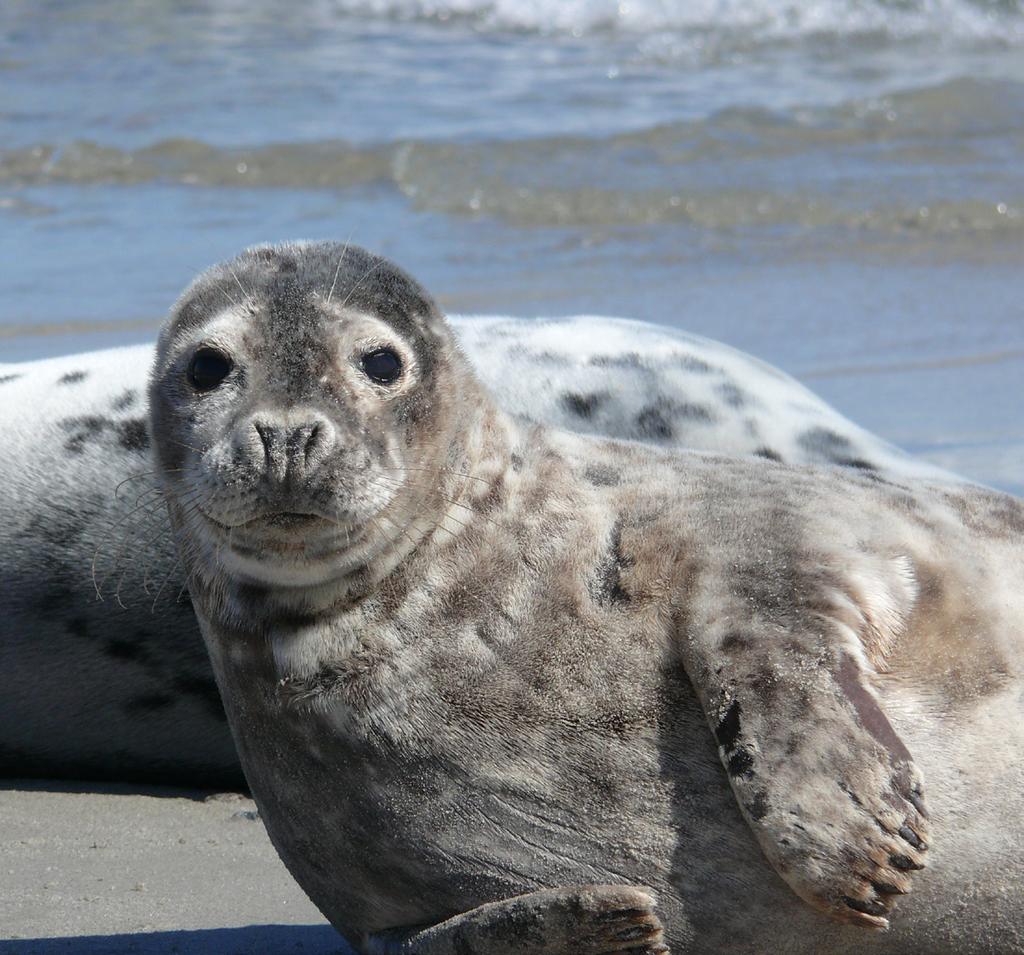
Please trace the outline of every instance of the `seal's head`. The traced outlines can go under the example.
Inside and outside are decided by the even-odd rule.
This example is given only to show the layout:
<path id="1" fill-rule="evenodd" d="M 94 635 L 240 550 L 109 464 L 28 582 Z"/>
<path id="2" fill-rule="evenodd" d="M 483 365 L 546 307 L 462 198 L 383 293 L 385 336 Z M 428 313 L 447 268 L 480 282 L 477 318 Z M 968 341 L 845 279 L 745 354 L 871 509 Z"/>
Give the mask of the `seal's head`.
<path id="1" fill-rule="evenodd" d="M 433 514 L 453 492 L 449 480 L 457 473 L 481 393 L 435 303 L 414 280 L 383 258 L 333 242 L 255 247 L 199 276 L 176 304 L 161 334 L 150 387 L 151 424 L 162 483 L 190 571 L 208 579 L 218 573 L 259 584 L 284 587 L 317 586 L 361 574 L 414 542 L 424 525 L 411 517 Z"/>

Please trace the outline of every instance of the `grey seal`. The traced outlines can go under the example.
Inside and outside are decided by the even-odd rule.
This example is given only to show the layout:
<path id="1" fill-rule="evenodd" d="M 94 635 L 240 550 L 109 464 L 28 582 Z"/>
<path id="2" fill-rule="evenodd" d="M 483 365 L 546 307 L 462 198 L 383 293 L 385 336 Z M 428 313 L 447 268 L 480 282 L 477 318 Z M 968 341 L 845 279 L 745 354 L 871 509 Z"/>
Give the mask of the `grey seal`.
<path id="1" fill-rule="evenodd" d="M 837 469 L 815 469 L 596 439 L 513 421 L 490 401 L 427 292 L 385 259 L 330 243 L 257 248 L 203 275 L 184 293 L 161 334 L 150 390 L 151 426 L 161 481 L 194 603 L 245 771 L 277 851 L 314 903 L 363 952 L 467 953 L 614 952 L 983 952 L 1020 950 L 1022 761 L 1021 622 L 1024 617 L 1024 504 L 986 489 L 921 482 L 913 487 Z"/>
<path id="2" fill-rule="evenodd" d="M 146 375 L 153 362 L 153 346 L 143 345 L 0 366 L 0 485 L 0 661 L 8 686 L 0 698 L 0 773 L 5 775 L 149 781 L 208 787 L 240 788 L 244 782 L 156 489 L 146 417 Z M 822 463 L 895 480 L 923 477 L 958 480 L 866 433 L 781 371 L 720 343 L 643 322 L 597 316 L 539 320 L 468 316 L 451 321 L 465 355 L 500 407 L 512 416 L 564 429 L 658 445 L 750 454 L 789 463 Z"/>

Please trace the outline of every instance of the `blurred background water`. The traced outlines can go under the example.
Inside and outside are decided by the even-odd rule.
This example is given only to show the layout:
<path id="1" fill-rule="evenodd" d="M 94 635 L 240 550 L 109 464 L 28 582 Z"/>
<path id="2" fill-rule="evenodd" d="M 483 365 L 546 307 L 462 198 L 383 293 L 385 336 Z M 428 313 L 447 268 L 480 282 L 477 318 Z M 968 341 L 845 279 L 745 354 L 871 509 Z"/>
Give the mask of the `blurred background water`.
<path id="1" fill-rule="evenodd" d="M 917 453 L 1001 487 L 1024 493 L 1024 278 L 1024 6 L 1017 0 L 473 0 L 315 0 L 296 5 L 255 0 L 5 0 L 0 7 L 0 362 L 152 339 L 161 315 L 196 271 L 255 242 L 297 238 L 349 239 L 392 257 L 426 283 L 448 310 L 548 315 L 594 312 L 643 318 L 718 338 L 781 365 L 861 423 Z"/>

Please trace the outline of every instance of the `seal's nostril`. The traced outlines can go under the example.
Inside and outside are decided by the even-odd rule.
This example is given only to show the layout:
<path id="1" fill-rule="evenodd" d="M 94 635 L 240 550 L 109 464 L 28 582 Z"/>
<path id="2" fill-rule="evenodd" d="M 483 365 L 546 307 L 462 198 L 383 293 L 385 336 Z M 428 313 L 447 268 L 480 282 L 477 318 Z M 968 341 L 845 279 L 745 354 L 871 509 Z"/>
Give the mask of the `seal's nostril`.
<path id="1" fill-rule="evenodd" d="M 323 429 L 319 422 L 314 422 L 310 428 L 305 444 L 304 453 L 307 464 L 311 455 L 317 450 L 318 446 L 322 443 Z"/>
<path id="2" fill-rule="evenodd" d="M 305 463 L 307 469 L 311 469 L 330 452 L 335 440 L 335 432 L 330 422 L 320 416 L 314 416 L 302 429 L 303 440 L 301 445 Z"/>
<path id="3" fill-rule="evenodd" d="M 260 421 L 255 421 L 252 426 L 259 436 L 264 450 L 265 459 L 269 467 L 273 444 L 273 428 L 265 423 Z"/>
<path id="4" fill-rule="evenodd" d="M 251 463 L 258 468 L 262 466 L 268 479 L 273 483 L 283 483 L 289 480 L 304 480 L 328 454 L 334 443 L 334 430 L 329 421 L 318 415 L 284 415 L 277 418 L 262 414 L 251 420 L 247 445 Z M 259 445 L 252 439 L 253 434 L 258 435 Z M 262 462 L 258 460 L 262 449 Z"/>

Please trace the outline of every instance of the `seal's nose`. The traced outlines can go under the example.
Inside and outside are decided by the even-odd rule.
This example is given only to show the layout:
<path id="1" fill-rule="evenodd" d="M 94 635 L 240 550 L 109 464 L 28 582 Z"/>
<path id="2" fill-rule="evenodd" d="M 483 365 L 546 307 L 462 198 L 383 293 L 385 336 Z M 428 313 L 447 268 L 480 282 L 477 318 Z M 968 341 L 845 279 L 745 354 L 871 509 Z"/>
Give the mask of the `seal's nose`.
<path id="1" fill-rule="evenodd" d="M 283 484 L 287 481 L 301 481 L 314 471 L 329 453 L 335 442 L 335 431 L 329 420 L 322 415 L 306 411 L 280 415 L 265 413 L 255 415 L 251 420 L 251 427 L 258 438 L 258 444 L 254 441 L 250 443 L 254 451 L 261 447 L 266 476 L 272 483 Z"/>

